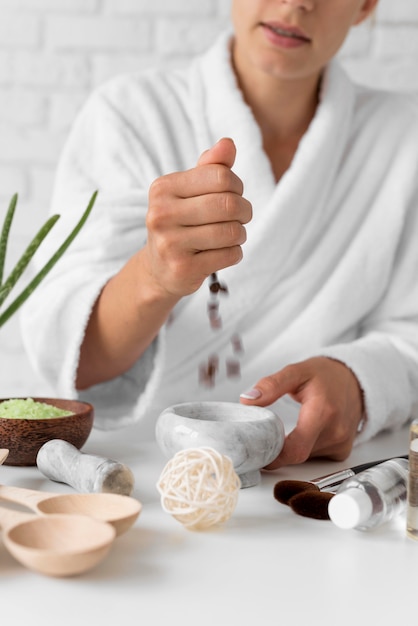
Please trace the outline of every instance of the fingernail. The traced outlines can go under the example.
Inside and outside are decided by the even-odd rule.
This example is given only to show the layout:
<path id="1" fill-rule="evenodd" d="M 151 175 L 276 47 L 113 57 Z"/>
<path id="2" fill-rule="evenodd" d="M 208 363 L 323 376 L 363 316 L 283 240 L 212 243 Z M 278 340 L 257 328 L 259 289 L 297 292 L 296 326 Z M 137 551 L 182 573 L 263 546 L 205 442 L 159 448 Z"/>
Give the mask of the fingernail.
<path id="1" fill-rule="evenodd" d="M 262 394 L 260 390 L 256 388 L 252 388 L 240 394 L 240 397 L 244 399 L 254 400 L 260 398 Z"/>

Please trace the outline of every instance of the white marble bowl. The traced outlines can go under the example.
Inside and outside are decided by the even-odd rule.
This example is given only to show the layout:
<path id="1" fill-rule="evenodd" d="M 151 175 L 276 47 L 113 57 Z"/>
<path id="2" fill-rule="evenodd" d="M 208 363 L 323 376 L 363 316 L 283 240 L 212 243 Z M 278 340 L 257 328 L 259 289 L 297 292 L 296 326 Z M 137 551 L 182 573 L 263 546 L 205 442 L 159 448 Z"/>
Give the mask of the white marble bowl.
<path id="1" fill-rule="evenodd" d="M 210 447 L 231 458 L 235 469 L 241 480 L 242 488 L 256 485 L 260 480 L 260 470 L 275 459 L 283 448 L 285 434 L 283 422 L 271 409 L 228 402 L 206 401 L 208 402 L 187 402 L 168 407 L 159 416 L 156 425 L 156 440 L 163 453 L 169 458 L 181 450 L 191 448 Z"/>

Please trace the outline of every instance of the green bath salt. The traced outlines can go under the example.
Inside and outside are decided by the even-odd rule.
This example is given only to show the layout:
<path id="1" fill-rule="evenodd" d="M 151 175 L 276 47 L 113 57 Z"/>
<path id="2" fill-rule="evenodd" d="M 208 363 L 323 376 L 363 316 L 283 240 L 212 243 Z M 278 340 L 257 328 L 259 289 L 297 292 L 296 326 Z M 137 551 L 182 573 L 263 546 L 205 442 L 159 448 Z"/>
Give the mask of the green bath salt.
<path id="1" fill-rule="evenodd" d="M 74 414 L 70 411 L 64 410 L 49 404 L 33 400 L 31 397 L 26 399 L 11 399 L 0 402 L 0 418 L 19 419 L 42 419 L 62 417 Z"/>

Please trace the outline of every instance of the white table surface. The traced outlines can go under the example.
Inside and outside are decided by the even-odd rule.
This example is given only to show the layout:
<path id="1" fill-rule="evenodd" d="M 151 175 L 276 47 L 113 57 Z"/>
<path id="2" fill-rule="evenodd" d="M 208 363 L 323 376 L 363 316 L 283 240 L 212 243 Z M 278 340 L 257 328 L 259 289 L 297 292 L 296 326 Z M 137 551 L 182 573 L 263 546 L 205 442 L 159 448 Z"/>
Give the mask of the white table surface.
<path id="1" fill-rule="evenodd" d="M 418 543 L 405 536 L 405 515 L 371 532 L 338 529 L 331 522 L 302 518 L 273 498 L 273 486 L 279 479 L 290 478 L 306 480 L 361 463 L 407 453 L 408 428 L 394 433 L 381 435 L 371 442 L 356 448 L 345 463 L 315 461 L 263 474 L 259 486 L 240 491 L 237 507 L 231 519 L 221 528 L 198 532 L 189 531 L 162 509 L 155 485 L 166 461 L 154 443 L 137 443 L 127 430 L 109 433 L 93 432 L 82 451 L 125 462 L 133 470 L 136 482 L 133 495 L 143 503 L 143 509 L 135 525 L 125 534 L 117 538 L 108 555 L 95 569 L 75 578 L 51 578 L 26 570 L 0 545 L 0 592 L 2 621 L 21 626 L 27 624 L 49 626 L 85 625 L 104 626 L 127 623 L 149 626 L 214 626 L 281 625 L 288 626 L 341 624 L 376 625 L 416 623 L 418 602 Z M 69 486 L 47 480 L 36 467 L 14 467 L 2 465 L 0 469 L 0 483 L 57 492 L 73 492 Z"/>

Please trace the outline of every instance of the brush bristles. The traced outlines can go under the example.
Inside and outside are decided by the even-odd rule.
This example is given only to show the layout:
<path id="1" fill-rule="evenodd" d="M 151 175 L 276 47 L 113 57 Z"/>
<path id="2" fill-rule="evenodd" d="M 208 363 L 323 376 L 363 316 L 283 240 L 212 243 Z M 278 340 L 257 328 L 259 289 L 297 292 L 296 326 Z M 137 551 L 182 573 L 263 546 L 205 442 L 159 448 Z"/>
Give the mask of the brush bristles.
<path id="1" fill-rule="evenodd" d="M 290 499 L 288 503 L 292 510 L 299 515 L 320 520 L 329 520 L 328 505 L 330 500 L 335 494 L 328 492 L 314 491 L 310 490 L 310 491 L 301 492 Z"/>
<path id="2" fill-rule="evenodd" d="M 283 504 L 288 505 L 291 498 L 292 498 L 298 494 L 303 493 L 307 491 L 313 491 L 318 492 L 319 488 L 315 485 L 309 482 L 293 480 L 283 480 L 276 483 L 274 487 L 274 498 L 279 502 Z"/>

